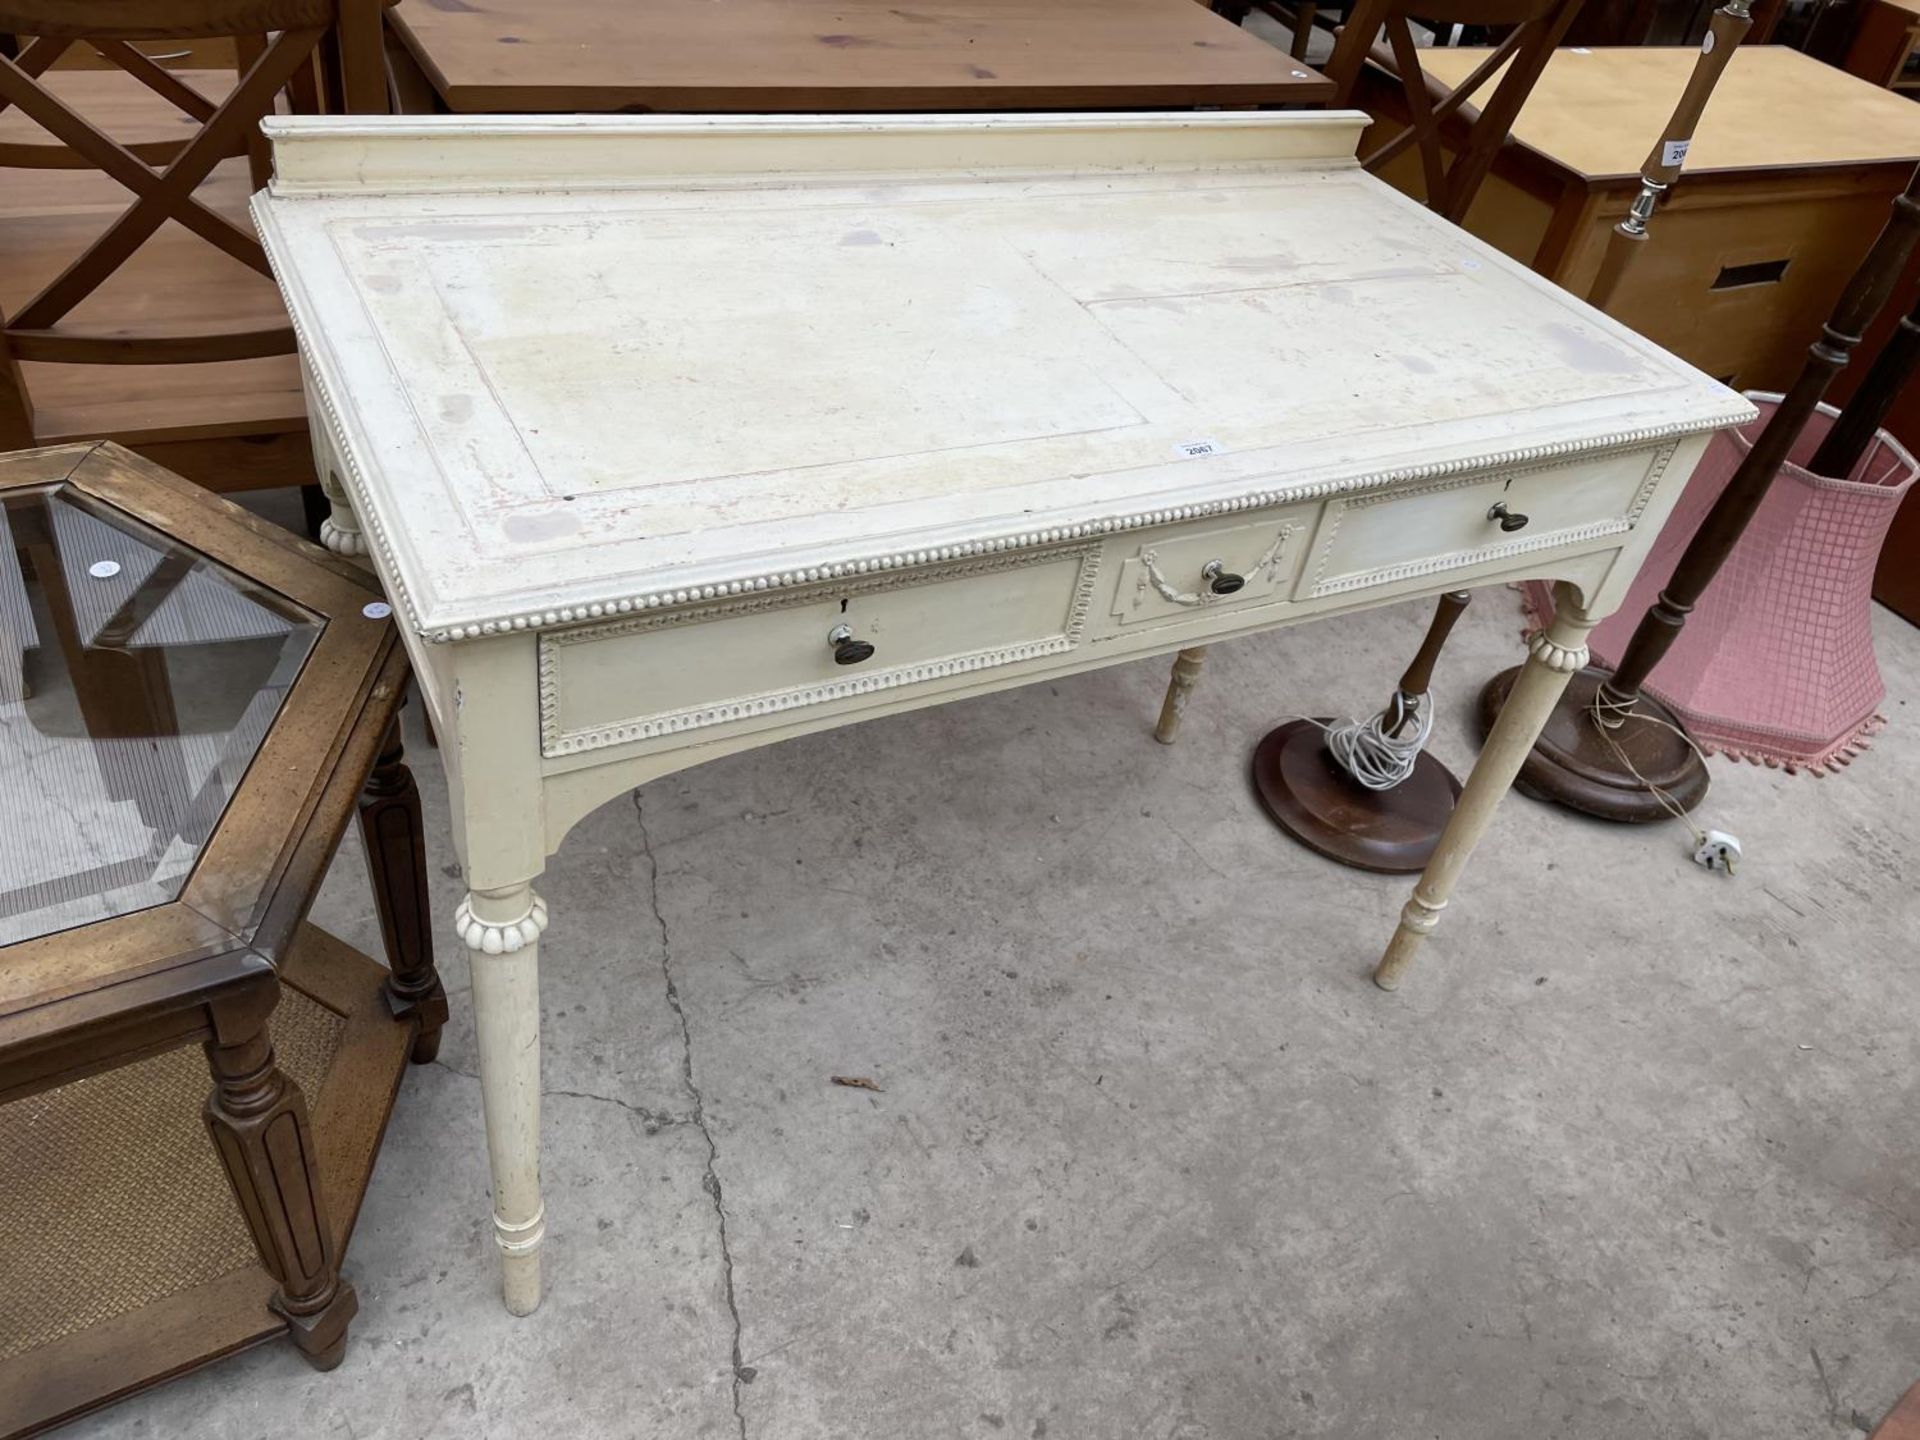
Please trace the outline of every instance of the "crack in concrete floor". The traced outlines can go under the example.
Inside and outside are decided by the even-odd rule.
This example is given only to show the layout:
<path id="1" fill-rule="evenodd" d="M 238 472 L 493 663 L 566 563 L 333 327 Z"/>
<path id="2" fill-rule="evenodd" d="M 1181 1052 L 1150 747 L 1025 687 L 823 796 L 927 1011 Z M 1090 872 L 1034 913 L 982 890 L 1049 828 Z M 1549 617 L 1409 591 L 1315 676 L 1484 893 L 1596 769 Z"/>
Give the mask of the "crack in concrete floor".
<path id="1" fill-rule="evenodd" d="M 747 1440 L 748 1431 L 743 1405 L 742 1389 L 757 1373 L 744 1363 L 742 1351 L 742 1321 L 737 1302 L 734 1269 L 722 1184 L 717 1171 L 718 1149 L 705 1115 L 705 1100 L 695 1076 L 691 1027 L 673 974 L 671 931 L 660 904 L 660 869 L 647 826 L 641 791 L 635 790 L 632 797 L 642 850 L 649 872 L 647 903 L 660 933 L 661 967 L 667 1004 L 677 1019 L 682 1037 L 682 1081 L 693 1104 L 690 1120 L 706 1142 L 707 1156 L 701 1186 L 713 1202 L 722 1267 L 723 1297 L 731 1328 L 731 1403 L 741 1440 Z"/>
<path id="2" fill-rule="evenodd" d="M 572 1098 L 614 1105 L 641 1119 L 644 1133 L 652 1135 L 664 1129 L 693 1125 L 695 1121 L 691 1115 L 659 1110 L 631 1102 L 615 1096 L 577 1089 L 542 1088 L 541 1098 Z M 454 1065 L 437 1056 L 431 1064 L 463 1079 L 479 1082 L 478 1073 Z"/>

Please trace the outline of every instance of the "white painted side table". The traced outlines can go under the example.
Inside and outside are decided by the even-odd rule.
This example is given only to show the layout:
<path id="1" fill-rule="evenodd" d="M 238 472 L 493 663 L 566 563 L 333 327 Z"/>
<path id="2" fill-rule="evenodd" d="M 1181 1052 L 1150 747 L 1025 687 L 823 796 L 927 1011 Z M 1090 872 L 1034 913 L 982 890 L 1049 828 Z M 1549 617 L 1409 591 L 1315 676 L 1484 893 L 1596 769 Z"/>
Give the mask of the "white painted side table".
<path id="1" fill-rule="evenodd" d="M 368 555 L 400 613 L 448 770 L 456 840 L 471 890 L 456 919 L 469 947 L 506 1306 L 524 1314 L 540 1299 L 538 947 L 549 914 L 532 886 L 569 827 L 604 800 L 699 761 L 829 727 L 1409 597 L 1530 576 L 1560 581 L 1558 620 L 1539 640 L 1376 977 L 1395 984 L 1584 649 L 1588 628 L 1617 604 L 1713 429 L 1750 416 L 1746 402 L 1374 181 L 1351 160 L 1364 115 L 1183 113 L 1038 117 L 270 120 L 277 175 L 255 212 L 300 334 L 333 549 Z"/>

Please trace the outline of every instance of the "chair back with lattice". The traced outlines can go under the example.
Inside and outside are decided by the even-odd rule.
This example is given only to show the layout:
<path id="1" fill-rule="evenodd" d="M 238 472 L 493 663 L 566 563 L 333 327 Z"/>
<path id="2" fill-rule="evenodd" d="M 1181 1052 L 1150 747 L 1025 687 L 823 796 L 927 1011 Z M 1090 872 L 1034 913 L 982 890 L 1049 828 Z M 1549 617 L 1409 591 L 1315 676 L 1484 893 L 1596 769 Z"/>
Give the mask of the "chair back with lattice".
<path id="1" fill-rule="evenodd" d="M 251 228 L 203 203 L 194 193 L 224 159 L 248 157 L 255 187 L 266 181 L 268 160 L 258 123 L 286 98 L 288 109 L 364 113 L 387 108 L 381 35 L 383 0 L 0 0 L 0 33 L 17 36 L 14 56 L 0 52 L 0 113 L 12 109 L 33 123 L 35 139 L 0 141 L 0 168 L 100 170 L 132 194 L 127 208 L 30 299 L 9 315 L 0 314 L 0 449 L 33 443 L 32 413 L 20 363 L 147 365 L 216 362 L 292 353 L 296 345 L 288 324 L 233 331 L 70 333 L 60 324 L 170 220 L 264 276 L 271 270 Z M 45 78 L 57 58 L 76 45 L 88 45 L 198 127 L 183 139 L 121 143 L 69 104 Z M 134 42 L 233 39 L 239 64 L 237 82 L 220 100 L 212 99 L 136 47 Z"/>
<path id="2" fill-rule="evenodd" d="M 1419 147 L 1428 206 L 1456 224 L 1463 219 L 1518 113 L 1584 0 L 1356 0 L 1325 71 L 1336 87 L 1335 106 L 1349 106 L 1369 63 L 1395 78 L 1403 94 L 1411 124 L 1362 159 L 1367 169 L 1376 171 L 1410 147 Z M 1429 25 L 1482 26 L 1505 34 L 1466 80 L 1438 101 L 1421 67 L 1411 22 Z M 1474 115 L 1463 103 L 1503 64 L 1506 69 L 1488 102 Z M 1455 134 L 1443 145 L 1440 129 L 1457 110 L 1467 122 L 1464 137 Z"/>

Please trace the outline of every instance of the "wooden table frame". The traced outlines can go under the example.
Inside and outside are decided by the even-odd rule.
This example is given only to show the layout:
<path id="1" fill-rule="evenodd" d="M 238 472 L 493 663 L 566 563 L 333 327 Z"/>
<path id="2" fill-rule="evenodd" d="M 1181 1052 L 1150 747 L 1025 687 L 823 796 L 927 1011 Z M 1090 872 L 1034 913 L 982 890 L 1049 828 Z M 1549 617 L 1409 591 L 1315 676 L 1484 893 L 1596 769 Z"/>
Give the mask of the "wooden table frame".
<path id="1" fill-rule="evenodd" d="M 757 113 L 1079 109 L 1320 104 L 1333 96 L 1332 82 L 1191 0 L 931 0 L 906 7 L 883 0 L 657 0 L 615 15 L 599 0 L 505 0 L 482 7 L 416 1 L 390 11 L 391 58 L 402 109 L 418 113 L 430 105 L 462 113 L 591 112 Z"/>
<path id="2" fill-rule="evenodd" d="M 432 1058 L 448 1008 L 432 959 L 418 795 L 400 749 L 397 721 L 410 673 L 395 627 L 357 569 L 115 445 L 67 445 L 0 456 L 0 491 L 73 492 L 220 564 L 315 614 L 324 628 L 176 900 L 10 945 L 0 961 L 0 1104 L 194 1042 L 205 1047 L 214 1084 L 206 1119 L 267 1274 L 245 1270 L 80 1336 L 0 1365 L 0 1416 L 50 1425 L 165 1376 L 283 1332 L 320 1368 L 338 1364 L 358 1301 L 338 1270 L 407 1049 L 417 1061 Z M 357 803 L 391 970 L 378 996 L 361 993 L 367 962 L 303 921 Z M 286 982 L 347 1018 L 337 1064 L 349 1082 L 330 1093 L 317 1127 L 299 1090 L 277 1067 L 266 1026 Z"/>
<path id="3" fill-rule="evenodd" d="M 454 920 L 468 950 L 505 1305 L 524 1315 L 541 1299 L 539 946 L 550 915 L 534 884 L 572 825 L 608 799 L 697 763 L 812 732 L 1372 606 L 1535 575 L 1560 581 L 1556 623 L 1529 643 L 1529 659 L 1375 977 L 1396 986 L 1571 674 L 1586 662 L 1585 634 L 1618 604 L 1714 428 L 1751 418 L 1752 407 L 1359 171 L 1352 158 L 1364 115 L 1246 116 L 612 119 L 273 124 L 277 179 L 255 214 L 301 335 L 335 547 L 368 557 L 401 613 L 448 773 L 454 839 L 470 889 Z M 433 287 L 403 280 L 407 243 L 472 232 L 487 244 L 537 228 L 536 206 L 610 237 L 631 208 L 707 204 L 803 175 L 809 215 L 874 204 L 873 191 L 925 169 L 943 206 L 959 182 L 988 191 L 1000 173 L 1027 230 L 1087 193 L 1139 195 L 1145 216 L 1224 211 L 1199 191 L 1256 182 L 1260 216 L 1308 203 L 1296 182 L 1388 229 L 1470 287 L 1447 301 L 1454 336 L 1483 305 L 1504 305 L 1546 334 L 1580 334 L 1588 365 L 1636 365 L 1647 389 L 1567 402 L 1582 419 L 1474 422 L 1470 440 L 1360 440 L 1324 465 L 1310 435 L 1283 460 L 1250 430 L 1244 467 L 1209 485 L 1159 429 L 1111 442 L 1131 467 L 1005 488 L 942 491 L 923 516 L 828 506 L 795 520 L 686 522 L 665 538 L 632 515 L 643 491 L 570 494 L 529 457 L 475 473 L 514 442 L 508 403 L 462 333 L 422 302 L 417 332 L 475 380 L 445 381 L 428 365 L 397 373 L 392 346 L 414 341 L 397 308 L 381 330 L 363 300 L 375 290 L 405 307 Z M 500 444 L 434 446 L 413 383 L 461 390 L 460 418 L 497 402 Z M 1314 370 L 1302 364 L 1271 382 L 1297 406 Z M 1533 513 L 1533 530 L 1511 535 L 1495 522 L 1505 502 Z M 594 527 L 592 504 L 617 501 L 625 531 Z M 1035 274 L 1031 264 L 992 273 L 1011 296 Z M 1260 403 L 1221 422 L 1286 426 Z M 905 658 L 863 672 L 875 638 Z M 714 218 L 674 230 L 714 244 Z M 347 252 L 363 241 L 369 291 Z M 899 651 L 930 628 L 929 653 Z M 1208 585 L 1228 558 L 1234 586 Z M 1242 279 L 1235 251 L 1218 284 Z M 1362 264 L 1343 245 L 1328 267 Z M 857 285 L 817 303 L 851 304 Z M 1527 369 L 1503 350 L 1500 374 Z"/>

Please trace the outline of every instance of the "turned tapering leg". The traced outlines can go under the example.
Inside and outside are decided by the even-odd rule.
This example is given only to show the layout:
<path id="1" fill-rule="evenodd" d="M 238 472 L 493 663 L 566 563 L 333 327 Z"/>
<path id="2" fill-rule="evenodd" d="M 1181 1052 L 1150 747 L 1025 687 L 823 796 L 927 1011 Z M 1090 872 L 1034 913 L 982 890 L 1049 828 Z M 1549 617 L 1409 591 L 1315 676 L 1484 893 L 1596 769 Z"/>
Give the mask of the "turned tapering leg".
<path id="1" fill-rule="evenodd" d="M 322 469 L 321 486 L 329 506 L 329 514 L 319 525 L 319 543 L 334 553 L 350 557 L 367 556 L 368 546 L 357 515 L 339 477 L 329 469 Z"/>
<path id="2" fill-rule="evenodd" d="M 541 1301 L 540 1249 L 545 1232 L 539 1180 L 540 1067 L 538 969 L 538 940 L 547 923 L 546 905 L 528 884 L 504 890 L 470 892 L 456 912 L 456 927 L 471 953 L 472 989 L 486 1134 L 491 1167 L 495 1237 L 503 1256 L 503 1295 L 507 1310 L 516 1315 L 529 1315 Z"/>
<path id="3" fill-rule="evenodd" d="M 357 1301 L 352 1286 L 341 1278 L 324 1204 L 316 1150 L 302 1094 L 278 1069 L 265 1023 L 271 1002 L 257 1009 L 252 1024 L 236 1037 L 223 1034 L 205 1046 L 215 1086 L 203 1112 L 209 1133 L 227 1173 L 262 1262 L 279 1285 L 271 1306 L 286 1318 L 293 1342 L 316 1368 L 327 1371 L 340 1363 Z"/>
<path id="4" fill-rule="evenodd" d="M 1597 620 L 1579 606 L 1574 588 L 1564 584 L 1556 587 L 1556 618 L 1549 630 L 1533 637 L 1526 661 L 1470 775 L 1433 856 L 1403 910 L 1399 925 L 1373 976 L 1382 989 L 1397 989 L 1423 938 L 1433 931 L 1459 876 L 1570 679 L 1587 661 L 1586 637 Z"/>
<path id="5" fill-rule="evenodd" d="M 400 722 L 396 715 L 383 740 L 381 751 L 361 794 L 359 820 L 390 973 L 387 990 L 394 1015 L 414 1017 L 419 1025 L 411 1056 L 414 1063 L 425 1064 L 436 1058 L 449 1006 L 434 964 L 423 822 L 418 788 L 405 761 Z"/>
<path id="6" fill-rule="evenodd" d="M 1199 676 L 1207 654 L 1207 646 L 1182 649 L 1176 656 L 1154 737 L 1159 743 L 1170 744 L 1175 742 L 1183 715 L 1191 692 Z"/>

